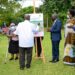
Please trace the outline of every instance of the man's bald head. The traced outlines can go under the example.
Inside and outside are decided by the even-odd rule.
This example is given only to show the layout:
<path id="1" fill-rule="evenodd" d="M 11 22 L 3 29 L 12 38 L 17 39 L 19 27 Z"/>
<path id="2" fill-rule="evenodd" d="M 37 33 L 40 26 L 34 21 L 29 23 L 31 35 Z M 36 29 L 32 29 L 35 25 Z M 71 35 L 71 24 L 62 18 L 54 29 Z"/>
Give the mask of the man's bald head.
<path id="1" fill-rule="evenodd" d="M 30 20 L 30 15 L 24 15 L 24 19 L 26 20 Z"/>

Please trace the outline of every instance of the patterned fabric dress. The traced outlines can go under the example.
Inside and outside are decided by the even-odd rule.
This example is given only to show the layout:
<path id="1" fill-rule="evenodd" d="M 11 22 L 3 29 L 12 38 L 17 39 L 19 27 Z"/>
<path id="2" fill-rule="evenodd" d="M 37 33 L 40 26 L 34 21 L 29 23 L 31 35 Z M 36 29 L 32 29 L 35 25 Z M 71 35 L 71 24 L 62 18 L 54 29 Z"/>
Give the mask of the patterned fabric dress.
<path id="1" fill-rule="evenodd" d="M 75 32 L 72 28 L 68 28 L 68 26 L 74 26 L 75 24 L 75 19 L 71 19 L 66 25 L 66 27 L 65 34 L 66 32 L 65 37 L 65 41 L 64 54 L 64 60 L 63 58 L 64 64 L 75 65 Z"/>

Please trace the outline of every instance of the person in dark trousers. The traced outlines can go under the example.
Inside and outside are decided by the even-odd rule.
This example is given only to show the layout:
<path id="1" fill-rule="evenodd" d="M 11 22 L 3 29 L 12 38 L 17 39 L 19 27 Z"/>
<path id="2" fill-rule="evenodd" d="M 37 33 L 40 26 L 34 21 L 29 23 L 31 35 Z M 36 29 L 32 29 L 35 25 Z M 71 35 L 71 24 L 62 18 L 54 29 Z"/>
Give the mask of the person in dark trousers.
<path id="1" fill-rule="evenodd" d="M 53 23 L 52 27 L 47 31 L 50 31 L 51 32 L 51 36 L 52 48 L 52 60 L 50 62 L 54 63 L 59 61 L 59 46 L 61 38 L 61 30 L 62 24 L 60 20 L 59 21 L 58 16 L 55 12 L 52 16 Z"/>
<path id="2" fill-rule="evenodd" d="M 17 35 L 19 39 L 19 56 L 20 54 L 19 59 L 20 69 L 23 70 L 24 70 L 25 66 L 27 67 L 25 68 L 30 68 L 31 67 L 32 55 L 32 51 L 34 43 L 34 34 L 37 33 L 37 32 L 39 29 L 38 25 L 36 28 L 34 24 L 30 22 L 30 16 L 29 15 L 25 15 L 24 18 L 25 18 L 24 22 L 19 23 L 16 30 L 13 35 L 14 36 L 16 36 Z M 26 60 L 25 58 L 26 56 Z"/>

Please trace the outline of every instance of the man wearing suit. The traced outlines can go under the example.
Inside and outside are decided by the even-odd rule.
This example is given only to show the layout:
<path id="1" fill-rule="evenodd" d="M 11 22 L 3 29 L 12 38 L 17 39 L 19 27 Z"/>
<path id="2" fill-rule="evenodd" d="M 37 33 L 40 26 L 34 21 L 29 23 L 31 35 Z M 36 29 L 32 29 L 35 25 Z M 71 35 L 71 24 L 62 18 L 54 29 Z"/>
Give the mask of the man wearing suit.
<path id="1" fill-rule="evenodd" d="M 58 18 L 56 13 L 55 12 L 52 16 L 53 24 L 51 28 L 48 30 L 51 32 L 51 36 L 52 48 L 52 61 L 49 61 L 53 63 L 60 61 L 59 60 L 59 45 L 61 38 L 61 28 L 62 24 L 60 20 Z"/>

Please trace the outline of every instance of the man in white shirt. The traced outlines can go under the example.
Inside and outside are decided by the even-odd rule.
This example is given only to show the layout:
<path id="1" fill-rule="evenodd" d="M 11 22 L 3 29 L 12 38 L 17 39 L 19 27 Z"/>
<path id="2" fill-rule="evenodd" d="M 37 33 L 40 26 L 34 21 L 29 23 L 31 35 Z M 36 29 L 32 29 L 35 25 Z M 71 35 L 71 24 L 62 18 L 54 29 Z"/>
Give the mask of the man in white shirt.
<path id="1" fill-rule="evenodd" d="M 16 35 L 18 35 L 19 41 L 19 46 L 20 50 L 19 48 L 20 57 L 19 61 L 20 65 L 20 69 L 23 70 L 25 66 L 25 57 L 27 54 L 27 60 L 26 67 L 29 68 L 30 68 L 31 64 L 32 56 L 32 51 L 34 43 L 34 32 L 36 32 L 37 34 L 39 27 L 34 25 L 33 23 L 29 22 L 30 18 L 30 16 L 29 15 L 25 15 L 25 21 L 18 24 L 16 31 L 13 33 Z M 25 56 L 25 54 L 26 54 L 26 55 Z"/>

